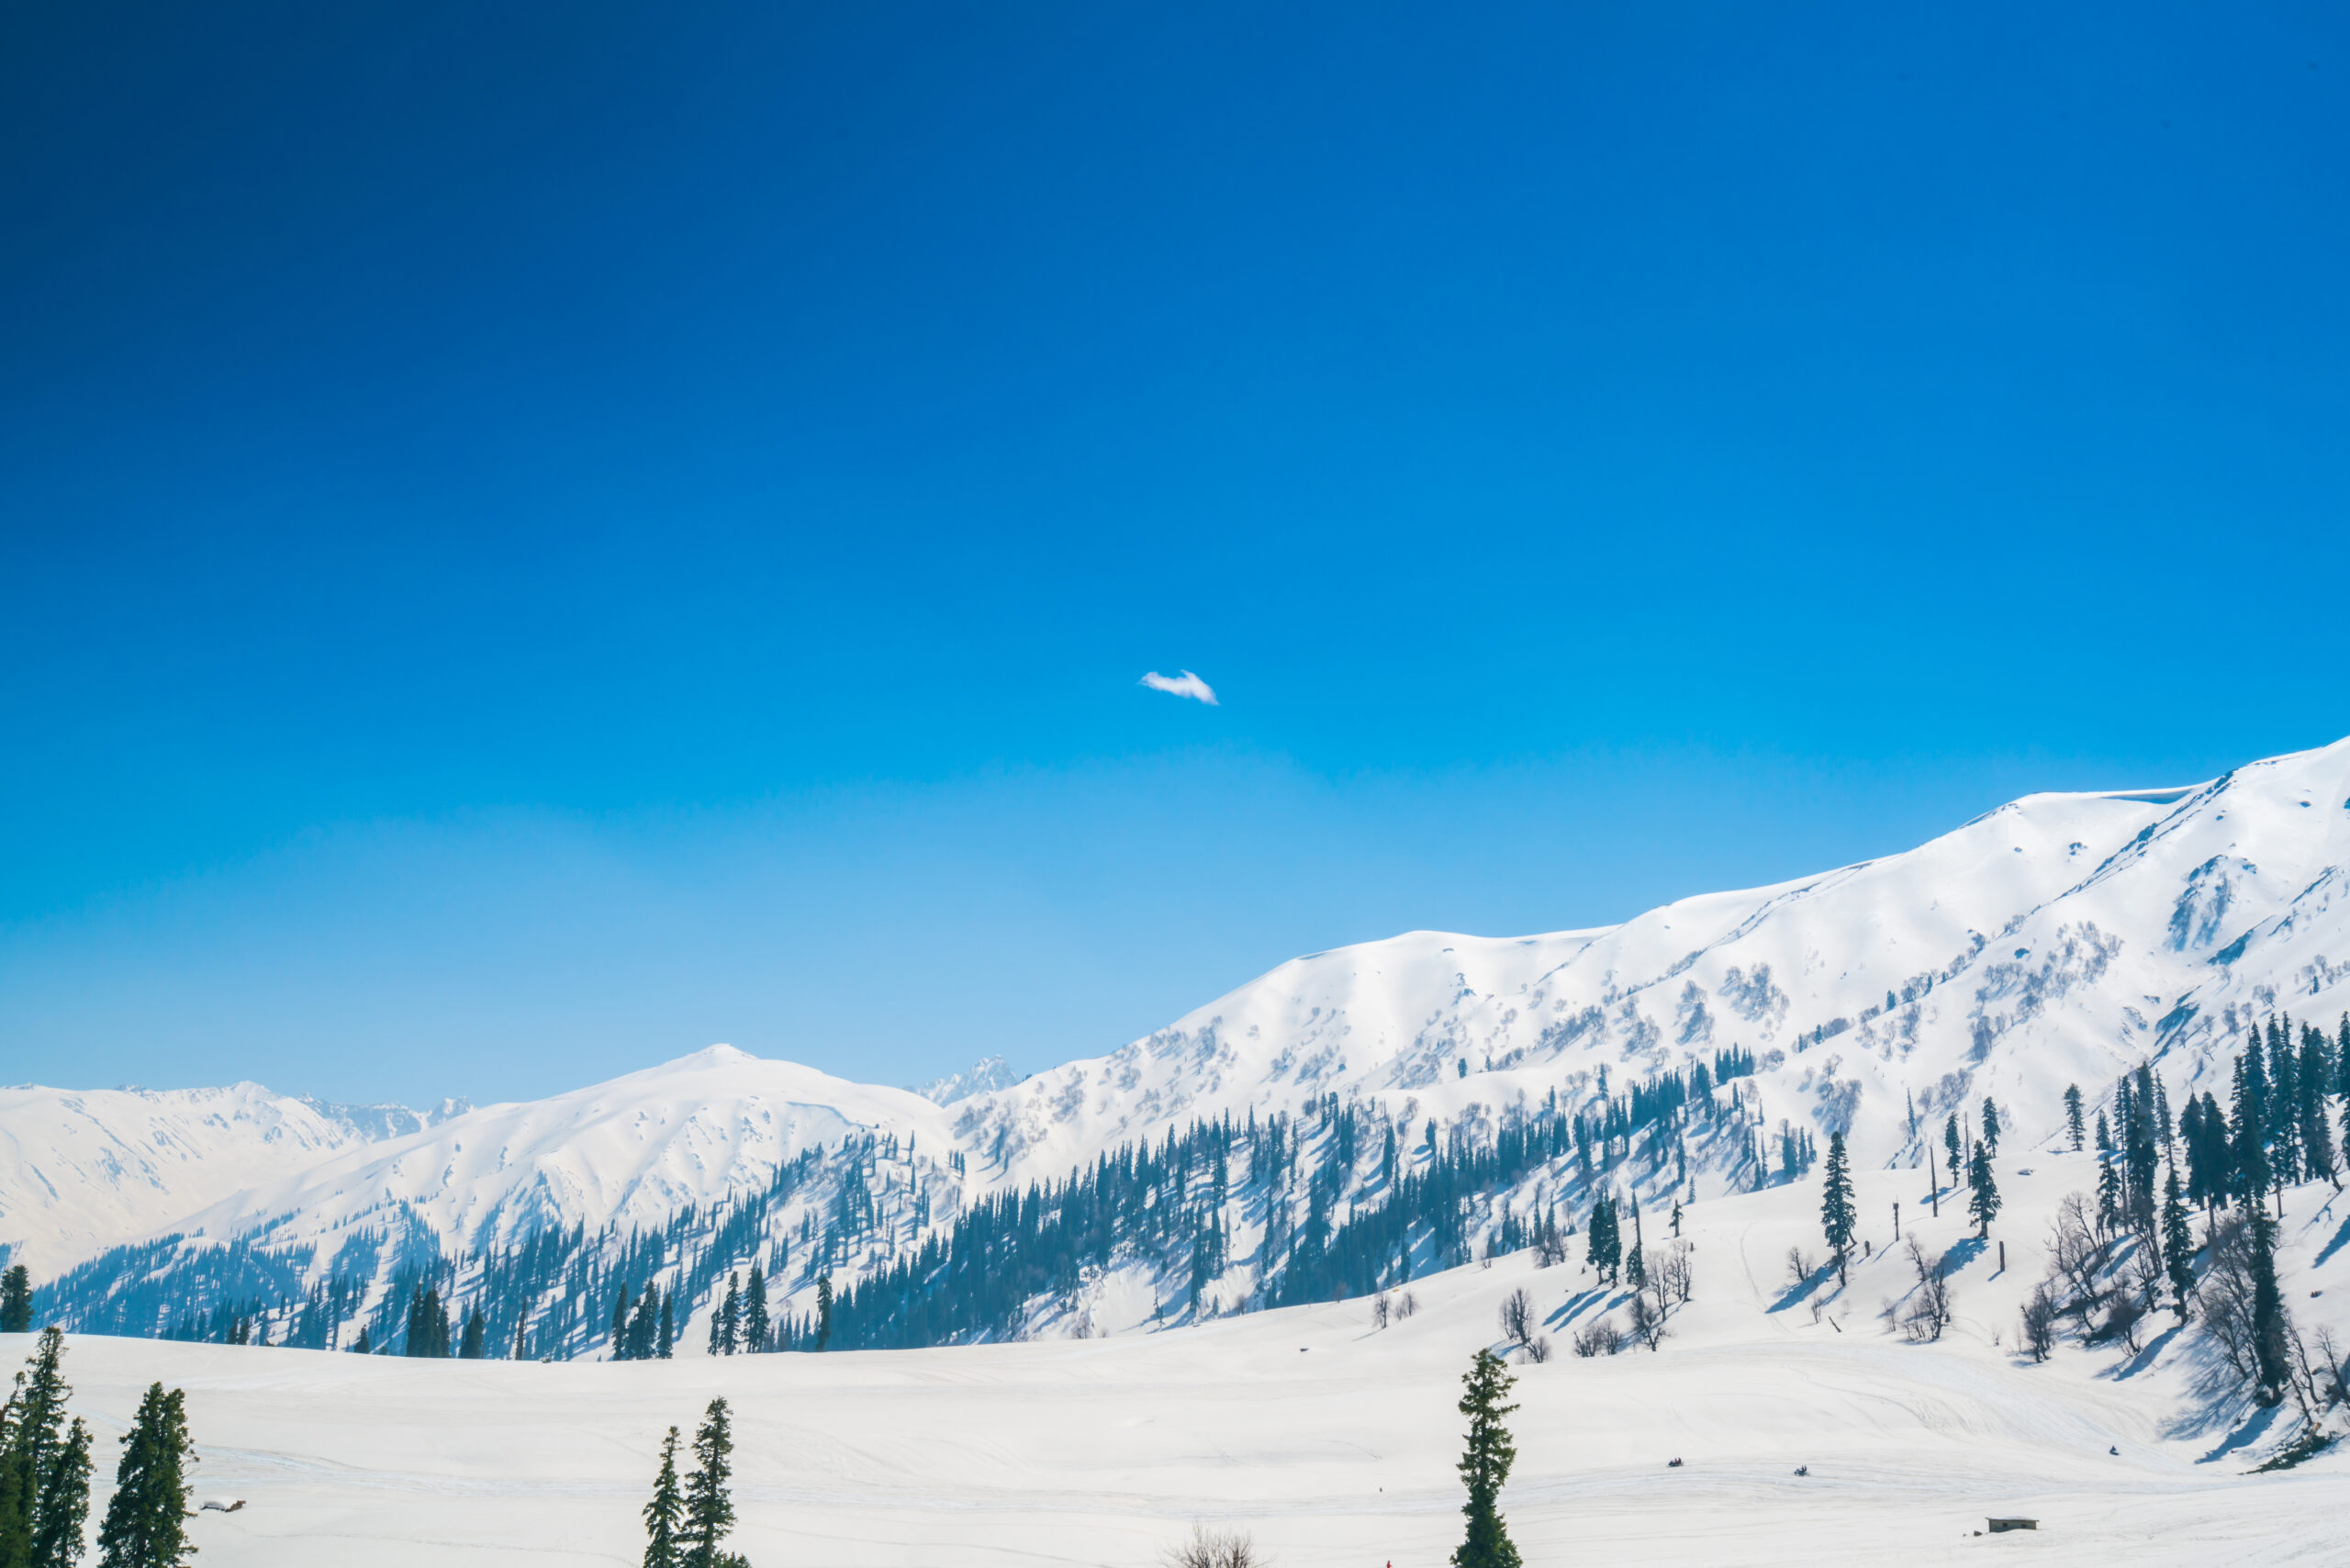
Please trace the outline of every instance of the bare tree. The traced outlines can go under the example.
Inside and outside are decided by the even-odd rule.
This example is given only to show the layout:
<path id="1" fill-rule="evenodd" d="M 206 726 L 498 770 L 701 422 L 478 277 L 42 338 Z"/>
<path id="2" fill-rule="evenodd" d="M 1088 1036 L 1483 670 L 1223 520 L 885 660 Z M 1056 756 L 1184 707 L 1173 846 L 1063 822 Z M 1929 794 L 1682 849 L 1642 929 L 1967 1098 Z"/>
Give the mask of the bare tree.
<path id="1" fill-rule="evenodd" d="M 2021 1310 L 2021 1340 L 2036 1362 L 2045 1361 L 2053 1351 L 2059 1308 L 2044 1280 L 2036 1286 L 2032 1294 Z"/>
<path id="2" fill-rule="evenodd" d="M 2078 1316 L 2086 1326 L 2091 1315 L 2103 1305 L 2107 1292 L 2102 1278 L 2112 1243 L 2102 1233 L 2087 1198 L 2076 1192 L 2061 1200 L 2052 1228 L 2049 1250 L 2049 1276 L 2059 1282 L 2065 1294 L 2063 1309 Z"/>
<path id="3" fill-rule="evenodd" d="M 1546 1363 L 1552 1356 L 1552 1348 L 1547 1337 L 1538 1335 L 1523 1344 L 1522 1349 L 1525 1359 L 1528 1361 L 1537 1364 Z"/>
<path id="4" fill-rule="evenodd" d="M 2143 1312 L 2149 1314 L 2160 1310 L 2162 1292 L 2167 1282 L 2167 1276 L 2158 1246 L 2152 1232 L 2148 1231 L 2142 1236 L 2130 1259 L 2129 1271 L 2132 1282 L 2139 1289 Z"/>
<path id="5" fill-rule="evenodd" d="M 1799 1289 L 1808 1286 L 1816 1271 L 1816 1263 L 1798 1247 L 1791 1246 L 1786 1255 L 1786 1267 L 1791 1289 Z"/>
<path id="6" fill-rule="evenodd" d="M 1168 1568 L 1265 1568 L 1270 1560 L 1257 1551 L 1249 1535 L 1240 1531 L 1211 1529 L 1203 1525 L 1195 1525 L 1189 1540 L 1166 1552 L 1161 1559 Z"/>
<path id="7" fill-rule="evenodd" d="M 2218 1221 L 2212 1227 L 2209 1250 L 2210 1267 L 2198 1293 L 2203 1329 L 2219 1347 L 2229 1365 L 2249 1384 L 2259 1377 L 2259 1356 L 2248 1222 L 2239 1210 Z"/>
<path id="8" fill-rule="evenodd" d="M 1953 1316 L 1945 1258 L 1939 1256 L 1930 1258 L 1914 1234 L 1906 1239 L 1906 1253 L 1918 1279 L 1908 1308 L 1901 1316 L 1901 1326 L 1906 1336 L 1915 1343 L 1937 1341 Z"/>
<path id="9" fill-rule="evenodd" d="M 1500 1307 L 1500 1326 L 1504 1338 L 1510 1343 L 1520 1346 L 1526 1345 L 1531 1337 L 1534 1319 L 1533 1303 L 1529 1293 L 1522 1287 L 1511 1291 L 1502 1301 Z"/>
<path id="10" fill-rule="evenodd" d="M 1401 1294 L 1394 1305 L 1393 1316 L 1397 1320 L 1407 1319 L 1416 1313 L 1416 1301 L 1413 1293 L 1407 1290 Z"/>
<path id="11" fill-rule="evenodd" d="M 1686 1304 L 1691 1299 L 1693 1289 L 1692 1247 L 1688 1241 L 1682 1240 L 1654 1253 L 1650 1267 L 1650 1277 L 1655 1287 L 1661 1306 Z"/>
<path id="12" fill-rule="evenodd" d="M 1611 1319 L 1602 1316 L 1594 1319 L 1576 1330 L 1571 1341 L 1573 1353 L 1582 1359 L 1618 1353 L 1623 1347 L 1623 1336 Z"/>
<path id="13" fill-rule="evenodd" d="M 1382 1329 L 1389 1326 L 1391 1315 L 1391 1303 L 1387 1294 L 1382 1291 L 1373 1298 L 1371 1308 L 1371 1318 L 1374 1328 Z"/>
<path id="14" fill-rule="evenodd" d="M 2137 1298 L 2122 1292 L 2115 1292 L 2110 1294 L 2103 1321 L 2097 1328 L 2093 1337 L 2101 1339 L 2120 1339 L 2133 1355 L 2143 1349 L 2146 1308 Z"/>
<path id="15" fill-rule="evenodd" d="M 1634 1293 L 1627 1306 L 1627 1313 L 1632 1335 L 1652 1351 L 1656 1351 L 1668 1332 L 1664 1312 L 1655 1306 L 1648 1292 Z"/>

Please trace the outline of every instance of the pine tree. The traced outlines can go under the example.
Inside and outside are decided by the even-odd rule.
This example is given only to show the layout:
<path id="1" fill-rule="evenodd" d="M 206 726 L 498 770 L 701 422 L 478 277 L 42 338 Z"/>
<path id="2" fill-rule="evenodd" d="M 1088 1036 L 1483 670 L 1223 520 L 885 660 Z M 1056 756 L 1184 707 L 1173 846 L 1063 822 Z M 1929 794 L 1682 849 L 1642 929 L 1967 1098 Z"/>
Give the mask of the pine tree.
<path id="1" fill-rule="evenodd" d="M 1847 1282 L 1849 1250 L 1855 1234 L 1857 1215 L 1844 1133 L 1832 1132 L 1825 1169 L 1821 1216 L 1826 1241 L 1833 1251 L 1841 1283 Z"/>
<path id="2" fill-rule="evenodd" d="M 2077 1153 L 2083 1149 L 2085 1141 L 2083 1099 L 2077 1084 L 2067 1086 L 2064 1095 L 2067 1127 L 2073 1150 Z"/>
<path id="3" fill-rule="evenodd" d="M 2284 1330 L 2284 1310 L 2275 1266 L 2276 1221 L 2257 1201 L 2251 1209 L 2250 1266 L 2254 1287 L 2253 1321 L 2256 1373 L 2255 1399 L 2265 1406 L 2276 1404 L 2287 1388 L 2289 1377 Z"/>
<path id="4" fill-rule="evenodd" d="M 741 1336 L 743 1350 L 749 1353 L 760 1353 L 767 1350 L 771 1327 L 764 1273 L 755 1262 L 750 1270 L 745 1289 Z"/>
<path id="5" fill-rule="evenodd" d="M 1521 1568 L 1521 1560 L 1508 1535 L 1496 1504 L 1516 1459 L 1516 1448 L 1503 1419 L 1518 1406 L 1505 1403 L 1514 1381 L 1503 1361 L 1487 1350 L 1479 1350 L 1463 1379 L 1465 1393 L 1457 1408 L 1470 1421 L 1464 1451 L 1458 1468 L 1469 1495 L 1462 1510 L 1468 1520 L 1464 1541 L 1449 1559 L 1455 1568 Z"/>
<path id="6" fill-rule="evenodd" d="M 834 1292 L 828 1273 L 818 1280 L 815 1350 L 820 1352 L 824 1350 L 831 1336 L 834 1312 Z"/>
<path id="7" fill-rule="evenodd" d="M 680 1568 L 724 1568 L 722 1543 L 735 1519 L 729 1492 L 732 1445 L 727 1402 L 722 1397 L 711 1400 L 691 1447 L 697 1466 L 684 1484 L 683 1521 L 678 1538 Z"/>
<path id="8" fill-rule="evenodd" d="M 664 1290 L 662 1297 L 657 1342 L 655 1349 L 657 1359 L 666 1360 L 672 1358 L 677 1337 L 677 1326 L 675 1318 L 675 1290 Z"/>
<path id="9" fill-rule="evenodd" d="M 26 1333 L 31 1331 L 33 1313 L 30 1280 L 28 1266 L 16 1263 L 0 1275 L 0 1333 Z"/>
<path id="10" fill-rule="evenodd" d="M 2161 1221 L 2161 1237 L 2167 1275 L 2175 1294 L 2176 1308 L 2182 1323 L 2188 1317 L 2188 1297 L 2194 1286 L 2193 1260 L 2195 1249 L 2176 1164 L 2169 1169 L 2165 1185 Z"/>
<path id="11" fill-rule="evenodd" d="M 189 1491 L 184 1467 L 196 1460 L 185 1425 L 184 1394 L 176 1389 L 167 1394 L 158 1382 L 145 1394 L 130 1431 L 125 1435 L 116 1487 L 100 1530 L 101 1568 L 174 1568 L 196 1549 L 185 1531 Z"/>
<path id="12" fill-rule="evenodd" d="M 1988 1152 L 1977 1142 L 1973 1150 L 1968 1170 L 1968 1183 L 1970 1188 L 1969 1213 L 1980 1225 L 1979 1236 L 1987 1240 L 1988 1228 L 2003 1204 L 1997 1188 Z"/>
<path id="13" fill-rule="evenodd" d="M 1993 1101 L 1986 1095 L 1982 1105 L 1983 1141 L 1990 1153 L 1996 1157 L 2001 1130 L 2001 1125 L 1997 1108 Z"/>
<path id="14" fill-rule="evenodd" d="M 631 1360 L 629 1349 L 629 1312 L 630 1294 L 623 1284 L 615 1300 L 611 1320 L 610 1334 L 612 1361 Z"/>
<path id="15" fill-rule="evenodd" d="M 2233 1195 L 2256 1207 L 2266 1193 L 2274 1177 L 2268 1158 L 2266 1122 L 2266 1083 L 2257 1043 L 2253 1048 L 2236 1058 L 2233 1089 L 2233 1125 L 2230 1132 Z"/>
<path id="16" fill-rule="evenodd" d="M 2298 1079 L 2300 1088 L 2300 1146 L 2305 1172 L 2310 1179 L 2325 1179 L 2339 1186 L 2334 1143 L 2327 1115 L 2327 1100 L 2333 1067 L 2325 1037 L 2315 1028 L 2304 1025 Z"/>
<path id="17" fill-rule="evenodd" d="M 719 1348 L 722 1353 L 732 1355 L 739 1349 L 741 1302 L 738 1273 L 730 1272 L 726 1294 L 719 1312 Z"/>
<path id="18" fill-rule="evenodd" d="M 477 1305 L 468 1315 L 464 1322 L 459 1351 L 459 1359 L 482 1359 L 485 1355 L 487 1322 Z"/>
<path id="19" fill-rule="evenodd" d="M 663 1443 L 653 1497 L 642 1512 L 648 1533 L 648 1545 L 643 1560 L 643 1568 L 680 1568 L 680 1533 L 685 1513 L 675 1461 L 679 1434 L 677 1427 L 669 1427 Z"/>
<path id="20" fill-rule="evenodd" d="M 37 1502 L 33 1516 L 29 1561 L 30 1568 L 75 1568 L 84 1551 L 84 1531 L 88 1514 L 92 1437 L 87 1426 L 76 1417 L 39 1477 Z"/>

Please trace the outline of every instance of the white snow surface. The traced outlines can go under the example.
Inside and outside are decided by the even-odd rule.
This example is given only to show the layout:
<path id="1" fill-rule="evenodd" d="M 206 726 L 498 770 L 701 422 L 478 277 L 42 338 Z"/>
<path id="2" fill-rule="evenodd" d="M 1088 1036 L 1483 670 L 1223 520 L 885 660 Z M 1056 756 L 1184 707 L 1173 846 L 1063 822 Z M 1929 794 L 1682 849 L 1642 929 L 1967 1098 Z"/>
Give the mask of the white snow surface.
<path id="1" fill-rule="evenodd" d="M 761 1568 L 918 1568 L 1051 1563 L 1149 1566 L 1196 1521 L 1246 1530 L 1285 1568 L 1438 1568 L 1460 1537 L 1458 1378 L 1475 1349 L 1495 1347 L 1501 1297 L 1524 1287 L 1559 1355 L 1516 1368 L 1517 1464 L 1501 1506 L 1528 1563 L 1925 1565 L 2025 1559 L 2076 1567 L 2340 1562 L 2350 1461 L 2329 1451 L 2283 1473 L 2249 1473 L 2290 1422 L 2213 1393 L 2209 1342 L 2160 1323 L 2142 1354 L 2066 1342 L 2044 1366 L 2013 1353 L 2015 1308 L 2042 1268 L 2038 1244 L 2057 1197 L 2094 1182 L 2094 1156 L 2065 1153 L 2009 1175 L 2004 1272 L 1946 1196 L 1931 1216 L 1920 1171 L 1860 1171 L 1857 1195 L 1871 1251 L 1841 1291 L 1830 1273 L 1790 1290 L 1783 1260 L 1792 1243 L 1818 1250 L 1818 1182 L 1697 1202 L 1684 1211 L 1696 1286 L 1658 1350 L 1580 1360 L 1564 1351 L 1572 1328 L 1619 1307 L 1574 1263 L 1542 1271 L 1528 1252 L 1416 1281 L 1417 1313 L 1379 1330 L 1364 1300 L 1246 1315 L 1171 1332 L 935 1350 L 621 1362 L 448 1361 L 74 1337 L 66 1369 L 99 1436 L 101 1505 L 118 1436 L 151 1380 L 187 1389 L 199 1499 L 246 1500 L 236 1514 L 201 1513 L 191 1526 L 208 1568 L 330 1561 L 348 1568 L 431 1562 L 466 1568 L 635 1563 L 660 1435 L 723 1394 L 734 1412 L 738 1549 Z M 2292 1199 L 2280 1260 L 2305 1328 L 2350 1296 L 2349 1206 L 2316 1185 Z M 1880 1315 L 1911 1281 L 1890 1239 L 1894 1202 L 1908 1233 L 1954 1260 L 1955 1321 L 1939 1343 L 1909 1344 Z M 2033 1534 L 1977 1535 L 1992 1515 L 2036 1518 Z M 22 1336 L 0 1338 L 0 1359 L 30 1350 Z"/>

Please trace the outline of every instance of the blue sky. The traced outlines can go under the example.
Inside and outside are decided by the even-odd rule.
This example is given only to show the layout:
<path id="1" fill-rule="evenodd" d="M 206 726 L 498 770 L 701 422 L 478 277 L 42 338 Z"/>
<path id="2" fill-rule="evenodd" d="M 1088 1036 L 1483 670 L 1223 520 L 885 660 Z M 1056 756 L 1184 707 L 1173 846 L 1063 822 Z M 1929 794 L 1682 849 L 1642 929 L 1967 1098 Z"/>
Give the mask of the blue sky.
<path id="1" fill-rule="evenodd" d="M 2180 780 L 2350 733 L 2342 651 L 2349 430 L 2350 25 L 2332 7 L 1506 6 L 145 6 L 20 7 L 0 21 L 0 1039 L 8 1076 L 80 1084 L 258 1080 L 343 1098 L 538 1094 L 722 1040 L 897 1082 L 1001 1051 L 1026 1069 L 1113 1047 L 1294 953 L 1425 925 L 1500 933 L 1615 921 L 1659 901 L 1905 847 L 2017 792 Z M 1214 708 L 1137 685 L 1185 668 L 1214 684 Z"/>

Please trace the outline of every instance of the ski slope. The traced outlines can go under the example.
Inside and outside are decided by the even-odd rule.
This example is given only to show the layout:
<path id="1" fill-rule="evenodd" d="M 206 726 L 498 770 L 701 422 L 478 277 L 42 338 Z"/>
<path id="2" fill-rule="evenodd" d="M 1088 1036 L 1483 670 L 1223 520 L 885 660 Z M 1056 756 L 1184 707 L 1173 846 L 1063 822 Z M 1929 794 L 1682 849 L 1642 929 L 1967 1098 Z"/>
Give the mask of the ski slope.
<path id="1" fill-rule="evenodd" d="M 2327 1452 L 2284 1474 L 2246 1474 L 2285 1427 L 2214 1393 L 2201 1340 L 2160 1336 L 2139 1356 L 2067 1342 L 2042 1367 L 2014 1354 L 2014 1309 L 2039 1273 L 2046 1215 L 2062 1194 L 2094 1181 L 2089 1156 L 2019 1154 L 1993 1248 L 1971 1249 L 1955 1203 L 1928 1215 L 1921 1172 L 1861 1171 L 1859 1203 L 1872 1252 L 1845 1286 L 1791 1293 L 1783 1259 L 1790 1244 L 1818 1251 L 1818 1182 L 1697 1202 L 1684 1212 L 1696 1286 L 1659 1350 L 1579 1360 L 1565 1351 L 1571 1328 L 1608 1305 L 1576 1262 L 1544 1271 L 1528 1252 L 1416 1282 L 1417 1313 L 1378 1330 L 1363 1300 L 1248 1315 L 1169 1332 L 925 1350 L 609 1363 L 460 1362 L 78 1338 L 68 1361 L 80 1410 L 116 1433 L 151 1379 L 188 1388 L 200 1498 L 246 1498 L 236 1515 L 202 1514 L 194 1527 L 208 1568 L 327 1561 L 359 1568 L 426 1562 L 473 1568 L 634 1563 L 659 1432 L 723 1394 L 736 1408 L 738 1546 L 758 1568 L 1080 1563 L 1146 1568 L 1195 1520 L 1245 1529 L 1286 1568 L 1436 1567 L 1457 1541 L 1458 1375 L 1475 1349 L 1495 1343 L 1500 1298 L 1528 1288 L 1559 1354 L 1518 1370 L 1517 1464 L 1503 1506 L 1526 1560 L 1671 1565 L 1953 1563 L 2019 1558 L 2074 1564 L 2338 1563 L 2350 1462 Z M 2350 1208 L 2319 1183 L 2289 1199 L 2284 1281 L 2306 1328 L 2350 1308 Z M 1890 1245 L 1893 1203 L 1937 1252 L 1958 1247 L 1957 1317 L 1941 1343 L 1907 1344 L 1879 1315 L 1908 1278 Z M 2038 1517 L 2035 1535 L 1975 1536 L 1991 1514 Z"/>

